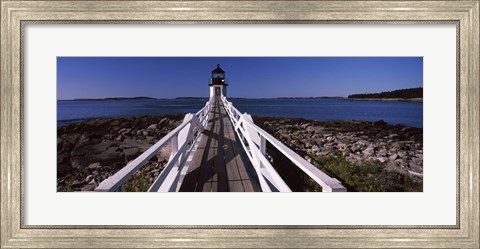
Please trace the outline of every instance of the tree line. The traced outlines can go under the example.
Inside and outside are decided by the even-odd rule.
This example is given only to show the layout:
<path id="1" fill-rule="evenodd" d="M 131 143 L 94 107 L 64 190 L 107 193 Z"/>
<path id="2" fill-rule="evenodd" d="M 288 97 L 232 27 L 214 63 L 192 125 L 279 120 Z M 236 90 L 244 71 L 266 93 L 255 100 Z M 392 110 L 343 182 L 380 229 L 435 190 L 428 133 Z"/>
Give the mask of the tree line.
<path id="1" fill-rule="evenodd" d="M 423 96 L 423 89 L 424 88 L 420 87 L 419 88 L 399 89 L 399 90 L 380 92 L 382 93 L 374 93 L 352 94 L 347 97 L 349 98 L 401 98 L 405 99 L 416 98 L 422 98 Z"/>

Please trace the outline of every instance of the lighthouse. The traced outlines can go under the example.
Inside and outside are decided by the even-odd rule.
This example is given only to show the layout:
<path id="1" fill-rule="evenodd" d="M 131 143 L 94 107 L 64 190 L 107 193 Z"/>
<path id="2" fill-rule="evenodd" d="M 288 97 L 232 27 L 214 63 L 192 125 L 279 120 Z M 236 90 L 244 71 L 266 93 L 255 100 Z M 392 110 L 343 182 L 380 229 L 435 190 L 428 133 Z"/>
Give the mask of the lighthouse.
<path id="1" fill-rule="evenodd" d="M 222 95 L 226 97 L 227 96 L 226 92 L 227 94 L 226 88 L 228 85 L 225 80 L 225 70 L 221 69 L 219 64 L 217 64 L 217 66 L 212 72 L 212 77 L 209 85 L 210 87 L 210 98 L 219 97 Z"/>

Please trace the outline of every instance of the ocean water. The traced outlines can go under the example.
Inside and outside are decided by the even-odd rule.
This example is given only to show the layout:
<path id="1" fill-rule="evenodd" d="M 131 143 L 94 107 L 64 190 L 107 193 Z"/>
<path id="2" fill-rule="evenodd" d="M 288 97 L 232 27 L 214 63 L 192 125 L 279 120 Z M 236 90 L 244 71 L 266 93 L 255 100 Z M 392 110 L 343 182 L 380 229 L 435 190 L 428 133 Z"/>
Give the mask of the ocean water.
<path id="1" fill-rule="evenodd" d="M 255 116 L 302 118 L 316 120 L 359 120 L 374 121 L 383 120 L 389 124 L 401 124 L 413 127 L 423 128 L 423 103 L 407 102 L 358 101 L 353 101 L 338 99 L 239 99 L 233 98 L 229 99 L 240 112 L 246 112 Z M 203 107 L 208 99 L 152 99 L 130 100 L 93 100 L 83 101 L 61 100 L 57 101 L 57 126 L 61 126 L 69 123 L 82 121 L 87 119 L 151 115 L 195 113 Z"/>

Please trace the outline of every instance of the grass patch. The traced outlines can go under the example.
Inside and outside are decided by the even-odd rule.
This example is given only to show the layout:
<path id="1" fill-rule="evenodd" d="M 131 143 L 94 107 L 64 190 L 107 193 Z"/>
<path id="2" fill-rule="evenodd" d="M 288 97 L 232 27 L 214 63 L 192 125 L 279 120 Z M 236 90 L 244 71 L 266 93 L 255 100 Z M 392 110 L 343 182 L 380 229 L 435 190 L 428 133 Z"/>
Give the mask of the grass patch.
<path id="1" fill-rule="evenodd" d="M 74 181 L 74 177 L 72 176 L 71 175 L 65 183 L 64 183 L 65 185 L 60 187 L 58 190 L 58 192 L 74 192 L 74 190 L 72 186 Z"/>
<path id="2" fill-rule="evenodd" d="M 142 173 L 135 174 L 129 179 L 125 182 L 124 187 L 124 192 L 145 192 L 149 189 L 150 185 L 149 179 L 147 179 L 147 175 L 146 172 L 140 172 Z"/>
<path id="3" fill-rule="evenodd" d="M 321 157 L 317 157 L 311 156 L 314 160 L 317 167 L 341 181 L 348 190 L 348 191 L 369 192 L 397 192 L 418 191 L 422 191 L 418 183 L 414 183 L 409 177 L 396 172 L 386 171 L 379 161 L 373 160 L 360 163 L 354 163 L 347 160 L 345 156 L 341 155 L 335 155 L 337 156 Z"/>

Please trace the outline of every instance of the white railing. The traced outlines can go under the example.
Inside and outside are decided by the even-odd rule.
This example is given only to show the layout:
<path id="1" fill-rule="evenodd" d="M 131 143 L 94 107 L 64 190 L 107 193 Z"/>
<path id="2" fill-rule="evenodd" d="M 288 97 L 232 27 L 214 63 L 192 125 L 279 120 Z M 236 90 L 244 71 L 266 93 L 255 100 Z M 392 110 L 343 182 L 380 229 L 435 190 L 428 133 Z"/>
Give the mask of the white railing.
<path id="1" fill-rule="evenodd" d="M 186 114 L 183 123 L 165 136 L 158 142 L 151 147 L 112 176 L 101 182 L 95 191 L 104 192 L 110 192 L 123 191 L 123 187 L 126 181 L 143 166 L 165 146 L 170 143 L 172 149 L 169 160 L 162 171 L 147 191 L 152 192 L 156 191 L 161 192 L 178 191 L 179 187 L 179 180 L 183 166 L 197 139 L 207 124 L 212 103 L 208 101 L 205 106 L 195 114 Z"/>
<path id="2" fill-rule="evenodd" d="M 266 143 L 267 141 L 290 160 L 294 164 L 321 186 L 323 192 L 345 192 L 346 188 L 336 179 L 329 176 L 308 162 L 282 143 L 261 128 L 255 125 L 250 115 L 246 114 L 242 114 L 222 95 L 222 101 L 227 112 L 233 124 L 243 146 L 258 175 L 262 191 L 267 192 L 275 191 L 288 192 L 292 192 L 288 186 L 273 167 L 266 157 Z"/>

